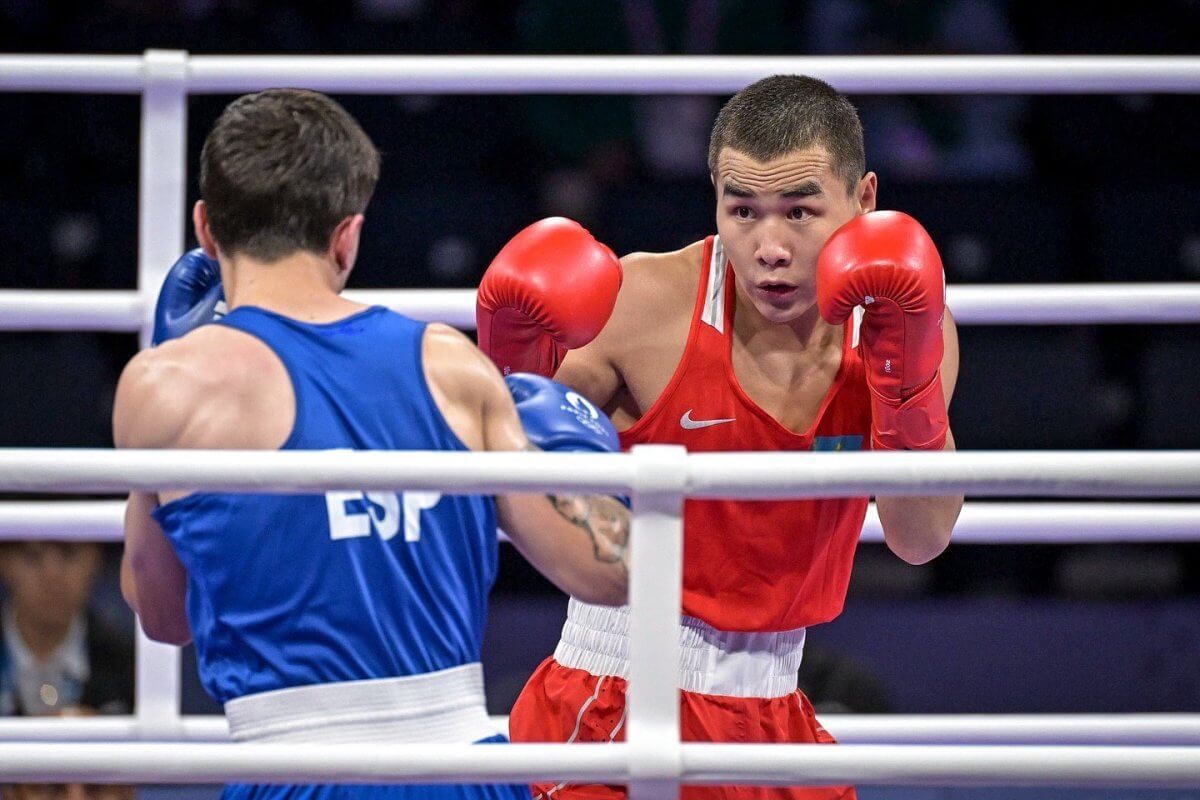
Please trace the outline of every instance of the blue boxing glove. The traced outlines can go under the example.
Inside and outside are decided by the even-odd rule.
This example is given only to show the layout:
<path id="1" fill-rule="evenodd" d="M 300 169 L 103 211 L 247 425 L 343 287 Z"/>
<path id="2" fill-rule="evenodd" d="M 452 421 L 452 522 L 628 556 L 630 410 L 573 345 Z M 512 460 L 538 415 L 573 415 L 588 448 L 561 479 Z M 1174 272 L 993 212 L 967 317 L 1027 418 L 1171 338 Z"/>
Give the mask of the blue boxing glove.
<path id="1" fill-rule="evenodd" d="M 208 257 L 200 247 L 185 253 L 169 270 L 159 294 L 156 306 L 152 344 L 157 345 L 169 339 L 177 338 L 223 315 L 224 297 L 218 260 Z"/>
<path id="2" fill-rule="evenodd" d="M 522 425 L 529 440 L 543 451 L 620 452 L 619 435 L 606 414 L 580 395 L 554 380 L 530 373 L 513 373 L 505 379 L 517 409 Z"/>

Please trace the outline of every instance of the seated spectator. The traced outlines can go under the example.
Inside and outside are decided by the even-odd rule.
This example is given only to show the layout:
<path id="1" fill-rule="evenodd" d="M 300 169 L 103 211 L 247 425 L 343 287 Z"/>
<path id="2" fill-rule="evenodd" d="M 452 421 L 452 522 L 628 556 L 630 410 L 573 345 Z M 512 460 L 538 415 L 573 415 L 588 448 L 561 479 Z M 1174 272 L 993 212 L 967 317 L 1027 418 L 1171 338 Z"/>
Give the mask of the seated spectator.
<path id="1" fill-rule="evenodd" d="M 0 581 L 6 592 L 0 607 L 0 715 L 60 715 L 64 709 L 85 706 L 103 714 L 131 713 L 133 694 L 133 654 L 131 640 L 87 608 L 101 560 L 101 547 L 94 543 L 8 542 L 0 544 Z"/>

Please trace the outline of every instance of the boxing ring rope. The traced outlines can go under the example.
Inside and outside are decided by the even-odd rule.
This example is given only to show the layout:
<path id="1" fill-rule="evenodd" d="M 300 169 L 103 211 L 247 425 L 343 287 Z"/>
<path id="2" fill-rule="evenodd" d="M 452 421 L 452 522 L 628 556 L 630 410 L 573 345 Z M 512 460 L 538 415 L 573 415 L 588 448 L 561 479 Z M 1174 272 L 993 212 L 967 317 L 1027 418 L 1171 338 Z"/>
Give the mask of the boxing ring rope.
<path id="1" fill-rule="evenodd" d="M 1105 284 L 949 285 L 947 301 L 958 325 L 1032 325 L 1175 324 L 1200 322 L 1200 285 L 1184 283 L 1117 283 Z M 140 332 L 153 311 L 153 299 L 134 291 L 0 290 L 0 331 L 59 331 Z M 435 289 L 379 290 L 361 289 L 345 291 L 348 298 L 373 305 L 382 305 L 419 320 L 444 322 L 467 331 L 475 328 L 475 289 Z"/>
<path id="2" fill-rule="evenodd" d="M 1200 713 L 1044 714 L 885 714 L 823 713 L 820 722 L 841 744 L 985 744 L 1038 745 L 1200 746 Z M 229 742 L 228 726 L 224 715 L 180 715 L 177 727 L 170 737 L 157 739 L 144 733 L 135 715 L 114 715 L 93 717 L 52 717 L 0 718 L 0 741 L 95 741 L 144 740 L 210 742 Z M 508 716 L 492 716 L 493 723 L 501 730 L 507 730 Z"/>
<path id="3" fill-rule="evenodd" d="M 1200 541 L 1200 503 L 1006 502 L 966 502 L 955 526 L 953 545 L 1072 544 L 1172 542 Z M 68 501 L 0 501 L 0 541 L 75 541 L 120 542 L 123 538 L 124 500 Z M 871 543 L 883 543 L 883 531 L 874 505 L 870 504 L 860 541 Z"/>
<path id="4" fill-rule="evenodd" d="M 385 745 L 82 743 L 66 748 L 56 744 L 8 744 L 0 753 L 0 781 L 35 781 L 52 772 L 62 781 L 97 783 L 219 783 L 224 781 L 275 783 L 428 783 L 557 781 L 567 779 L 613 783 L 628 782 L 637 756 L 631 744 L 576 745 L 516 744 L 500 747 L 461 745 Z M 1033 787 L 1090 787 L 1193 788 L 1200 779 L 1200 748 L 955 746 L 871 745 L 736 745 L 684 744 L 679 748 L 678 777 L 690 784 L 956 786 L 1015 785 Z"/>
<path id="5" fill-rule="evenodd" d="M 627 93 L 640 94 L 733 93 L 759 78 L 782 73 L 800 73 L 819 77 L 846 93 L 1096 93 L 1129 92 L 1192 93 L 1200 79 L 1200 58 L 1173 56 L 835 56 L 831 57 L 707 56 L 672 57 L 650 56 L 221 56 L 192 55 L 186 57 L 186 90 L 190 93 L 241 93 L 274 86 L 302 86 L 326 92 L 386 94 Z M 0 91 L 114 93 L 138 94 L 154 79 L 143 58 L 129 56 L 0 55 Z"/>
<path id="6" fill-rule="evenodd" d="M 190 56 L 183 51 L 149 51 L 143 56 L 0 56 L 0 91 L 108 92 L 142 94 L 138 289 L 127 292 L 0 292 L 0 330 L 97 330 L 138 332 L 147 343 L 152 305 L 164 272 L 184 247 L 187 95 L 194 93 L 240 92 L 284 84 L 351 93 L 730 93 L 766 74 L 797 71 L 815 75 L 850 93 L 1027 93 L 1196 92 L 1200 87 L 1200 58 L 990 57 L 709 58 L 247 57 Z M 626 479 L 636 482 L 632 654 L 627 744 L 596 748 L 517 746 L 506 748 L 403 748 L 442 771 L 441 780 L 461 780 L 494 761 L 497 770 L 528 768 L 545 777 L 550 764 L 579 766 L 571 777 L 605 774 L 629 779 L 633 800 L 674 793 L 681 778 L 805 782 L 976 784 L 980 782 L 1160 785 L 1194 785 L 1200 778 L 1197 751 L 1117 748 L 1100 753 L 1065 749 L 939 748 L 936 756 L 909 748 L 680 745 L 674 689 L 680 580 L 678 544 L 682 496 L 729 487 L 725 464 L 660 448 L 642 452 Z M 950 287 L 950 304 L 963 324 L 1061 324 L 1199 322 L 1200 306 L 1195 285 L 1120 284 L 1095 286 Z M 1028 480 L 1028 455 L 1021 465 L 958 461 L 938 467 L 937 486 L 982 489 L 1026 495 L 1195 496 L 1196 454 L 1165 453 L 1163 474 L 1145 470 L 1158 465 L 1093 454 L 1037 454 L 1041 479 Z M 135 735 L 144 738 L 216 734 L 214 721 L 179 717 L 179 651 L 141 639 L 138 647 Z M 361 292 L 365 299 L 466 327 L 473 326 L 472 294 L 465 292 Z M 128 780 L 113 771 L 125 765 L 142 777 L 163 780 L 144 744 L 71 747 L 83 761 L 73 775 Z M 0 779 L 63 777 L 61 748 L 21 744 L 0 749 Z M 280 769 L 328 766 L 343 778 L 347 767 L 421 769 L 408 761 L 397 765 L 395 746 L 378 755 L 356 747 L 345 760 L 327 747 L 304 759 L 289 745 Z M 184 751 L 172 744 L 169 759 L 196 780 L 203 770 L 260 762 L 270 746 L 235 748 L 217 744 Z M 72 487 L 47 491 L 111 491 L 124 486 L 83 453 L 79 462 L 59 464 Z M 845 473 L 819 491 L 863 494 L 932 485 L 909 471 L 885 489 Z M 28 466 L 39 463 L 40 477 L 57 482 L 56 468 L 27 451 L 26 465 L 4 460 L 3 479 L 24 474 L 21 491 L 33 491 Z M 1191 735 L 1169 726 L 1196 724 L 1179 716 L 1148 715 L 1161 740 Z M 622 462 L 610 461 L 598 472 L 571 476 L 575 490 L 610 490 L 588 483 Z M 769 458 L 738 468 L 743 476 L 772 477 L 760 471 L 786 465 Z M 775 475 L 767 496 L 785 496 L 795 488 Z M 121 727 L 126 719 L 55 721 Z M 844 468 L 861 454 L 835 454 L 840 463 L 811 461 Z M 527 489 L 561 485 L 539 477 Z M 1017 454 L 953 454 L 956 458 L 997 456 Z M 1033 733 L 1009 729 L 1015 741 Z M 422 476 L 430 474 L 422 453 Z"/>
<path id="7" fill-rule="evenodd" d="M 463 493 L 563 492 L 616 494 L 675 494 L 692 498 L 787 499 L 809 497 L 901 496 L 965 493 L 975 496 L 1200 497 L 1200 451 L 1049 451 L 688 453 L 681 445 L 642 445 L 627 453 L 548 453 L 409 451 L 118 450 L 102 449 L 0 448 L 0 491 L 57 494 L 174 490 L 228 492 L 320 493 L 329 490 L 412 490 Z M 661 458 L 670 461 L 679 473 L 665 477 L 652 473 Z"/>

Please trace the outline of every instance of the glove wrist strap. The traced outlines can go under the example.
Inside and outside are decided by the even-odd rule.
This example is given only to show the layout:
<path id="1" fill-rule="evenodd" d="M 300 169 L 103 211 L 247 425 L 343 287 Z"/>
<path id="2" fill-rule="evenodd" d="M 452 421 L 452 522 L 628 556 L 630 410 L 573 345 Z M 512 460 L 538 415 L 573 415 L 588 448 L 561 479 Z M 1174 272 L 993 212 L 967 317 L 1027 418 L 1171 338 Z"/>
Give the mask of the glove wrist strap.
<path id="1" fill-rule="evenodd" d="M 927 386 L 915 395 L 902 402 L 882 396 L 872 388 L 872 448 L 878 450 L 940 450 L 944 448 L 949 426 L 941 380 L 938 372 Z"/>

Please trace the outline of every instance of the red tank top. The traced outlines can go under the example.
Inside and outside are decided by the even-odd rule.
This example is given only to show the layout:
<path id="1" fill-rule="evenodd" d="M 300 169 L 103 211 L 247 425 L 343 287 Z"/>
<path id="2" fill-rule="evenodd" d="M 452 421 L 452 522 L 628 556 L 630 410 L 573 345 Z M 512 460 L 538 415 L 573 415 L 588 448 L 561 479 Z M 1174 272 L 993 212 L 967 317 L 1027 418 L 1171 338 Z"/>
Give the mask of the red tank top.
<path id="1" fill-rule="evenodd" d="M 683 612 L 725 631 L 781 631 L 833 620 L 841 611 L 868 502 L 866 497 L 793 501 L 693 500 L 685 501 Z M 624 448 L 643 443 L 683 444 L 691 451 L 861 450 L 870 446 L 870 405 L 863 364 L 857 348 L 855 318 L 847 322 L 841 365 L 811 428 L 800 435 L 788 430 L 752 401 L 736 380 L 731 359 L 735 291 L 731 273 L 718 237 L 708 237 L 699 269 L 703 270 L 686 348 L 672 379 L 660 397 L 634 425 L 619 435 Z"/>

